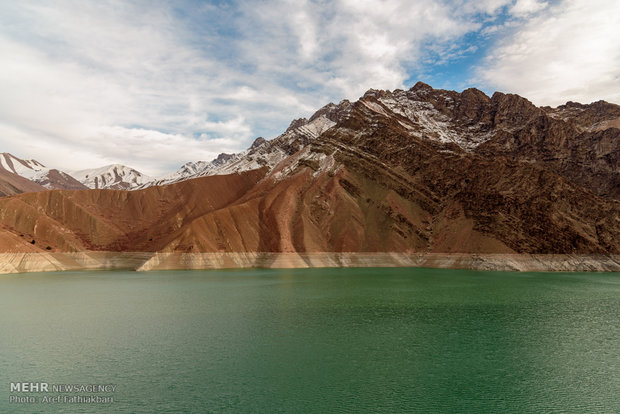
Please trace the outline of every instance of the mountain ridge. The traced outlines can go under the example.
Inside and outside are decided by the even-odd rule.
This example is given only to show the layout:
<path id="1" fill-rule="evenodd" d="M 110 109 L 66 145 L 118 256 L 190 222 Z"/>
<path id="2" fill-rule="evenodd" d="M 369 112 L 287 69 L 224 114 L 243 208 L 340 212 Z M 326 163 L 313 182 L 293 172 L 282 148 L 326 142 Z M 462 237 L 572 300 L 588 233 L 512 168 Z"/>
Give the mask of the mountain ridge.
<path id="1" fill-rule="evenodd" d="M 220 155 L 215 163 L 189 163 L 184 166 L 197 177 L 129 191 L 108 190 L 54 191 L 0 198 L 0 252 L 34 251 L 142 251 L 166 253 L 219 253 L 262 252 L 281 253 L 346 252 L 356 253 L 395 252 L 406 254 L 620 254 L 620 210 L 618 168 L 620 106 L 599 101 L 588 105 L 570 103 L 556 108 L 538 107 L 518 95 L 496 93 L 490 97 L 475 88 L 459 92 L 438 90 L 420 82 L 408 90 L 369 90 L 359 101 L 325 105 L 309 118 L 293 121 L 284 133 L 272 140 L 257 139 L 244 153 Z"/>
<path id="2" fill-rule="evenodd" d="M 309 117 L 294 119 L 282 135 L 270 140 L 259 137 L 243 152 L 231 154 L 222 153 L 210 161 L 189 161 L 176 171 L 160 177 L 151 178 L 132 168 L 117 164 L 71 173 L 89 188 L 140 189 L 155 185 L 162 185 L 202 176 L 222 174 L 267 166 L 271 168 L 344 118 L 353 105 L 360 102 L 380 111 L 384 110 L 408 124 L 408 128 L 431 139 L 454 143 L 468 152 L 490 140 L 491 136 L 502 135 L 502 139 L 482 146 L 480 152 L 492 156 L 503 155 L 513 159 L 526 158 L 518 153 L 527 150 L 530 157 L 538 155 L 537 162 L 545 162 L 539 155 L 550 149 L 545 149 L 548 139 L 540 134 L 556 133 L 556 140 L 565 141 L 567 137 L 583 135 L 584 147 L 603 147 L 608 149 L 585 155 L 600 158 L 613 157 L 613 152 L 620 153 L 614 133 L 604 131 L 620 128 L 620 106 L 603 101 L 583 104 L 570 101 L 555 108 L 538 107 L 519 95 L 496 92 L 490 97 L 474 87 L 460 92 L 437 89 L 419 81 L 407 91 L 398 89 L 393 91 L 370 89 L 355 103 L 345 100 L 337 104 L 329 103 Z M 588 149 L 584 148 L 576 154 L 568 154 L 571 148 L 564 148 L 564 166 L 553 166 L 575 179 L 574 168 L 584 163 L 577 157 Z M 618 162 L 616 157 L 604 173 L 610 178 L 604 191 L 615 197 L 620 197 L 620 177 L 614 169 Z M 533 119 L 538 119 L 538 133 L 533 134 L 522 127 Z M 590 175 L 601 175 L 598 167 L 590 170 Z M 48 186 L 48 188 L 68 188 L 61 186 Z M 596 187 L 605 184 L 600 179 Z M 532 145 L 541 147 L 532 151 Z"/>
<path id="3" fill-rule="evenodd" d="M 55 169 L 48 168 L 44 165 L 33 159 L 27 160 L 20 159 L 9 153 L 0 153 L 0 169 L 20 176 L 40 185 L 46 189 L 83 189 L 87 188 L 70 175 L 65 172 Z M 37 191 L 36 187 L 28 187 L 26 188 L 33 188 Z"/>
<path id="4" fill-rule="evenodd" d="M 130 167 L 120 164 L 111 164 L 98 168 L 72 171 L 70 174 L 87 187 L 93 189 L 113 189 L 130 190 L 138 187 L 145 183 L 152 181 L 152 178 Z"/>

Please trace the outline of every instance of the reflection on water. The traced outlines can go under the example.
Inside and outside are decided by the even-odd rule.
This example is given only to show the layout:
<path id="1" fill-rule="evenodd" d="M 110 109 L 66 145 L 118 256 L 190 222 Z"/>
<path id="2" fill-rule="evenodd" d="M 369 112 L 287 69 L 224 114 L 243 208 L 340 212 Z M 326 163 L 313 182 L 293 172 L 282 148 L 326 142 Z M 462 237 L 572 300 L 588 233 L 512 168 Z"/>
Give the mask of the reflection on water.
<path id="1" fill-rule="evenodd" d="M 620 412 L 620 274 L 551 274 L 484 272 L 426 269 L 303 269 L 295 270 L 195 271 L 138 273 L 130 272 L 78 272 L 0 275 L 0 412 L 459 412 Z M 9 382 L 42 381 L 57 384 L 117 384 L 113 405 L 81 404 L 9 404 Z"/>

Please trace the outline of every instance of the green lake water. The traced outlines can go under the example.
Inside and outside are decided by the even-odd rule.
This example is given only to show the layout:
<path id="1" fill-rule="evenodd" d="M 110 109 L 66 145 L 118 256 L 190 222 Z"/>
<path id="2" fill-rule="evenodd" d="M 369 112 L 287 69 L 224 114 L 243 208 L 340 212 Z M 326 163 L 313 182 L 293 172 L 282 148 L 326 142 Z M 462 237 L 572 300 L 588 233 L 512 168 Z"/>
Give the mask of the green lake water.
<path id="1" fill-rule="evenodd" d="M 77 272 L 0 275 L 0 413 L 40 412 L 197 413 L 397 413 L 402 412 L 489 413 L 620 413 L 620 273 L 522 273 L 427 269 L 300 269 L 280 270 L 128 272 Z M 114 397 L 111 403 L 41 403 L 42 396 L 67 396 L 63 393 L 10 392 L 10 382 L 42 382 L 50 384 L 114 384 L 115 392 L 95 394 Z M 36 396 L 37 403 L 10 403 L 10 396 Z M 89 396 L 95 393 L 81 392 L 67 395 Z"/>

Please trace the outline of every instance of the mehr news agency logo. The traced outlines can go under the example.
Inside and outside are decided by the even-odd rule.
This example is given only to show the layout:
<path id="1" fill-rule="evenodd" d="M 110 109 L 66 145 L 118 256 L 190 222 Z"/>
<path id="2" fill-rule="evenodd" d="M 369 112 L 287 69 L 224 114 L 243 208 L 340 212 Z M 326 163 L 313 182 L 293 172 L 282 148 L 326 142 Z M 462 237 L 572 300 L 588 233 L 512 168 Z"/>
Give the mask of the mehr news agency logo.
<path id="1" fill-rule="evenodd" d="M 116 384 L 50 384 L 46 382 L 10 382 L 9 387 L 9 403 L 22 404 L 114 404 L 114 394 L 117 388 Z"/>

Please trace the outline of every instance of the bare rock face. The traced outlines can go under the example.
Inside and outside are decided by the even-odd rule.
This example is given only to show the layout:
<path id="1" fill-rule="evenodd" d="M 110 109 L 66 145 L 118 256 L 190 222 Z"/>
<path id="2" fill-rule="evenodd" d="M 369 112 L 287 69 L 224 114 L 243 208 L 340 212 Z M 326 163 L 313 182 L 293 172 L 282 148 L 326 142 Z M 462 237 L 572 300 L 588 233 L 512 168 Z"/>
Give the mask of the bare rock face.
<path id="1" fill-rule="evenodd" d="M 99 189 L 78 191 L 57 190 L 23 194 L 19 197 L 0 197 L 0 221 L 2 229 L 0 233 L 8 236 L 0 239 L 0 251 L 10 252 L 35 250 L 58 252 L 93 251 L 158 251 L 179 238 L 196 218 L 213 211 L 225 208 L 251 189 L 265 174 L 264 169 L 247 172 L 243 175 L 205 177 L 162 187 L 151 187 L 143 190 L 131 191 Z M 205 238 L 211 239 L 214 235 L 204 234 Z"/>
<path id="2" fill-rule="evenodd" d="M 496 128 L 501 128 L 509 130 L 514 129 L 518 129 L 522 127 L 532 119 L 542 114 L 542 110 L 533 105 L 530 101 L 517 95 L 511 94 L 505 94 L 497 92 L 493 94 L 490 103 L 491 107 L 490 112 L 493 116 L 492 120 L 493 124 Z"/>
<path id="3" fill-rule="evenodd" d="M 78 251 L 127 251 L 171 253 L 290 253 L 344 252 L 355 253 L 398 252 L 402 254 L 517 254 L 607 255 L 620 253 L 619 107 L 602 101 L 587 105 L 569 103 L 557 108 L 540 108 L 518 95 L 495 93 L 491 98 L 473 87 L 460 93 L 435 89 L 421 82 L 408 90 L 369 90 L 359 101 L 325 105 L 310 118 L 294 121 L 284 133 L 272 140 L 257 139 L 246 152 L 220 155 L 215 161 L 189 164 L 187 171 L 201 177 L 164 186 L 131 191 L 55 191 L 0 198 L 0 251 L 30 252 L 48 248 L 53 252 Z"/>
<path id="4" fill-rule="evenodd" d="M 620 199 L 620 129 L 615 125 L 620 116 L 620 106 L 601 102 L 588 105 L 570 103 L 554 110 L 526 111 L 527 116 L 521 115 L 525 120 L 521 127 L 499 132 L 496 137 L 478 148 L 477 152 L 484 156 L 491 157 L 503 156 L 516 161 L 520 160 L 530 162 L 561 175 L 599 195 L 607 198 Z"/>

